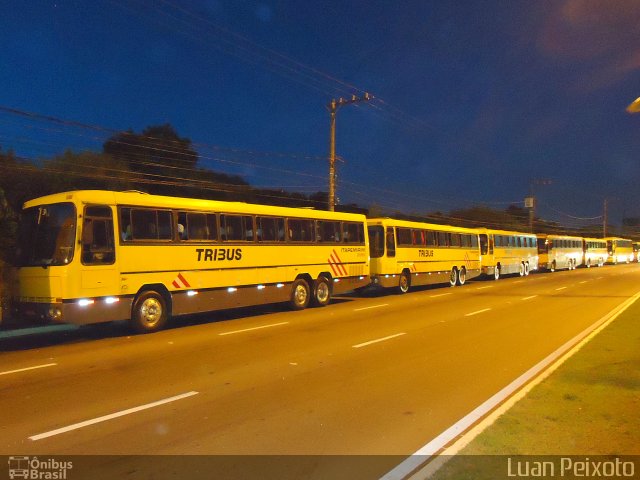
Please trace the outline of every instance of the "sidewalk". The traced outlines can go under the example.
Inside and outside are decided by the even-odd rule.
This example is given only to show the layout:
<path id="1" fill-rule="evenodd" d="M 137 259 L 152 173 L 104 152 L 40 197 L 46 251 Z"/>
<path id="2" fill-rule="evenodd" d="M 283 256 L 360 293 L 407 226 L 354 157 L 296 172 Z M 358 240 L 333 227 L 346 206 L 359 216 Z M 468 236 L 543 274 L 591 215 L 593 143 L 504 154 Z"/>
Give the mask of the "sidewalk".
<path id="1" fill-rule="evenodd" d="M 583 478 L 640 478 L 640 369 L 640 301 L 637 301 L 606 327 L 513 406 L 454 456 L 430 478 L 438 480 L 524 478 Z M 583 475 L 561 470 L 562 457 L 572 456 L 573 462 L 584 461 L 587 468 Z M 633 463 L 634 474 L 629 476 L 632 465 L 628 464 L 625 474 L 618 468 L 618 475 L 610 476 L 610 469 L 614 467 L 616 456 Z M 425 478 L 424 472 L 414 478 Z M 569 460 L 564 459 L 564 466 L 569 465 Z"/>

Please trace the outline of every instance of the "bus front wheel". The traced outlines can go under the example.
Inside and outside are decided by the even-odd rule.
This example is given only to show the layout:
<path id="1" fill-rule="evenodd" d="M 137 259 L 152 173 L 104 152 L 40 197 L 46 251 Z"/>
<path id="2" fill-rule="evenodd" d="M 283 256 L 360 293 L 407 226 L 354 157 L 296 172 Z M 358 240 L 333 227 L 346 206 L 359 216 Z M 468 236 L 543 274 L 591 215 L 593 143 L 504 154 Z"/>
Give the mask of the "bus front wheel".
<path id="1" fill-rule="evenodd" d="M 500 269 L 499 265 L 496 265 L 494 268 L 494 279 L 497 280 L 500 278 Z"/>
<path id="2" fill-rule="evenodd" d="M 321 275 L 316 281 L 314 285 L 313 304 L 320 307 L 325 306 L 330 303 L 331 295 L 331 289 L 329 280 Z"/>
<path id="3" fill-rule="evenodd" d="M 292 309 L 297 310 L 301 310 L 307 307 L 309 303 L 310 299 L 310 289 L 308 283 L 304 279 L 300 278 L 293 282 L 291 297 L 289 302 Z"/>
<path id="4" fill-rule="evenodd" d="M 398 288 L 398 292 L 402 294 L 406 293 L 409 291 L 410 285 L 410 280 L 409 275 L 405 272 L 404 272 L 400 274 Z"/>
<path id="5" fill-rule="evenodd" d="M 134 330 L 140 333 L 150 333 L 162 329 L 165 325 L 168 319 L 168 314 L 165 301 L 161 294 L 155 291 L 150 290 L 141 293 L 137 298 L 132 309 L 131 324 Z"/>

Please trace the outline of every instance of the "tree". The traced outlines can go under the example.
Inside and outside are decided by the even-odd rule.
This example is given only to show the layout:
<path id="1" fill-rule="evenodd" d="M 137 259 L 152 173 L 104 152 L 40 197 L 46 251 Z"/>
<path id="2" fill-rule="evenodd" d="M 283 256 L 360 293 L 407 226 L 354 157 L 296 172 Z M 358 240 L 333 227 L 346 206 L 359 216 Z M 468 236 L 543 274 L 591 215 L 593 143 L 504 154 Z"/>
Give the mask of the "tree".
<path id="1" fill-rule="evenodd" d="M 134 176 L 134 180 L 148 185 L 147 190 L 153 193 L 169 194 L 175 192 L 177 186 L 185 180 L 191 180 L 198 160 L 198 153 L 192 148 L 190 139 L 180 137 L 170 124 L 147 126 L 140 135 L 131 130 L 113 135 L 103 144 L 103 152 L 120 161 L 125 162 L 130 170 L 139 174 Z"/>

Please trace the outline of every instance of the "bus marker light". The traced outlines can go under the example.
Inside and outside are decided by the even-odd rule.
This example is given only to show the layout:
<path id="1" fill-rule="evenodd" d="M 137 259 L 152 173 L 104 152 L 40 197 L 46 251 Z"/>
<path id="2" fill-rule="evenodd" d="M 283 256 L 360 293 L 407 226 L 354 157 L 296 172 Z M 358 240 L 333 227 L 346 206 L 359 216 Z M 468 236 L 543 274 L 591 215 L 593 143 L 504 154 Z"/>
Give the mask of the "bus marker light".
<path id="1" fill-rule="evenodd" d="M 198 292 L 193 290 L 189 290 L 188 292 L 187 290 L 187 295 L 190 297 L 194 296 L 198 294 Z"/>
<path id="2" fill-rule="evenodd" d="M 234 287 L 230 287 L 226 290 L 230 293 L 236 292 L 237 290 L 238 289 Z"/>
<path id="3" fill-rule="evenodd" d="M 119 302 L 119 298 L 117 297 L 108 297 L 105 299 L 105 303 L 109 304 L 113 304 Z"/>
<path id="4" fill-rule="evenodd" d="M 258 285 L 257 288 L 258 290 L 262 290 L 266 288 L 265 285 Z"/>
<path id="5" fill-rule="evenodd" d="M 90 305 L 94 303 L 94 300 L 92 299 L 82 299 L 78 301 L 78 305 L 84 307 Z"/>
<path id="6" fill-rule="evenodd" d="M 283 288 L 284 286 L 284 284 L 280 283 L 279 283 L 275 286 L 278 288 Z"/>
<path id="7" fill-rule="evenodd" d="M 334 281 L 334 283 L 337 283 L 341 280 L 339 278 L 335 278 Z"/>

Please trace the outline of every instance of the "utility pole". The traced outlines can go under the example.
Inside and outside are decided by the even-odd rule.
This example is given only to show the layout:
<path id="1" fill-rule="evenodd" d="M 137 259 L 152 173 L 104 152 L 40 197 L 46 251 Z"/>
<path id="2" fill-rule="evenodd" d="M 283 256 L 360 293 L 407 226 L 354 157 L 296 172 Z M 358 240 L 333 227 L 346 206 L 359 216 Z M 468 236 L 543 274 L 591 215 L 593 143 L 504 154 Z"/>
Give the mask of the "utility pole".
<path id="1" fill-rule="evenodd" d="M 608 208 L 608 201 L 606 197 L 604 200 L 603 222 L 603 237 L 607 236 Z"/>
<path id="2" fill-rule="evenodd" d="M 335 211 L 336 174 L 335 163 L 336 156 L 335 151 L 336 121 L 336 115 L 339 108 L 344 105 L 372 100 L 373 96 L 366 92 L 362 97 L 356 97 L 354 94 L 351 99 L 347 99 L 341 98 L 332 100 L 328 106 L 328 109 L 330 113 L 330 146 L 329 169 L 329 182 L 328 205 L 328 211 Z"/>
<path id="3" fill-rule="evenodd" d="M 536 209 L 536 198 L 534 189 L 534 185 L 549 185 L 553 182 L 549 179 L 532 179 L 530 183 L 530 196 L 525 199 L 525 208 L 529 208 L 529 229 L 531 233 L 534 233 L 535 209 Z"/>

